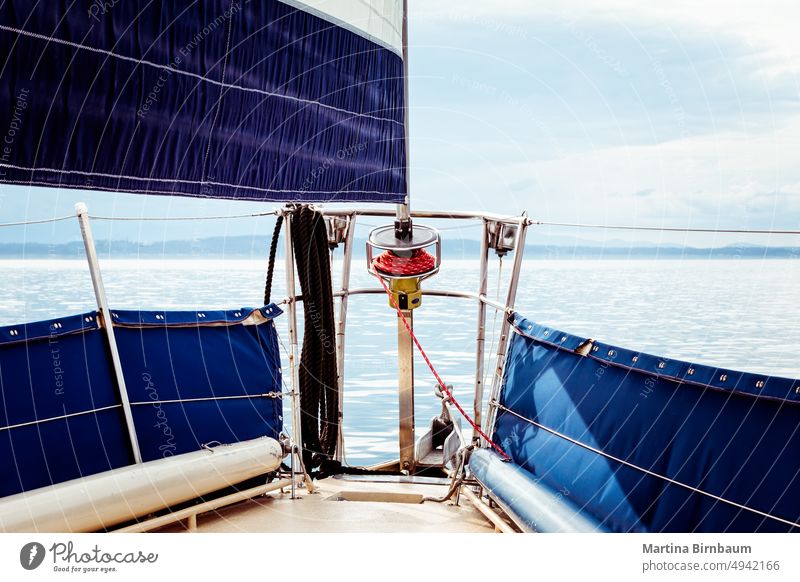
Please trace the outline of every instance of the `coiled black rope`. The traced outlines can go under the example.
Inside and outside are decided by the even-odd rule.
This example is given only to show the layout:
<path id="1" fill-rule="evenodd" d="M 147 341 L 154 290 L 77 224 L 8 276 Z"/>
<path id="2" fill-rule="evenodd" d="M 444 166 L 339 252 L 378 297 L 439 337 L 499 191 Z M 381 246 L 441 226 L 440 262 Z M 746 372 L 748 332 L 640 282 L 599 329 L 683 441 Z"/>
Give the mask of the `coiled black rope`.
<path id="1" fill-rule="evenodd" d="M 271 301 L 271 295 L 277 247 L 283 219 L 283 215 L 278 215 L 273 232 L 270 248 L 267 274 L 265 283 L 264 298 L 263 305 L 269 305 Z"/>
<path id="2" fill-rule="evenodd" d="M 301 206 L 290 214 L 292 239 L 298 276 L 303 297 L 304 317 L 304 332 L 299 371 L 303 460 L 307 470 L 317 467 L 334 456 L 339 432 L 338 403 L 339 395 L 335 340 L 334 306 L 327 231 L 322 214 L 306 206 Z"/>

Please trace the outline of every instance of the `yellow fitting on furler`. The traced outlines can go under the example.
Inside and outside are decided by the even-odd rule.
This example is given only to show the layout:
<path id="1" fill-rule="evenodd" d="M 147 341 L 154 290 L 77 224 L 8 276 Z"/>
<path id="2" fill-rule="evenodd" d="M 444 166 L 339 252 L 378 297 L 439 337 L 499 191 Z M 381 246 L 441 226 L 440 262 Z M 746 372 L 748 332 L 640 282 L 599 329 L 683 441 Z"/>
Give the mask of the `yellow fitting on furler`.
<path id="1" fill-rule="evenodd" d="M 401 310 L 413 310 L 421 305 L 422 295 L 420 284 L 420 278 L 416 277 L 391 279 L 389 285 L 393 300 Z M 394 308 L 395 306 L 392 300 L 389 300 L 390 307 Z"/>

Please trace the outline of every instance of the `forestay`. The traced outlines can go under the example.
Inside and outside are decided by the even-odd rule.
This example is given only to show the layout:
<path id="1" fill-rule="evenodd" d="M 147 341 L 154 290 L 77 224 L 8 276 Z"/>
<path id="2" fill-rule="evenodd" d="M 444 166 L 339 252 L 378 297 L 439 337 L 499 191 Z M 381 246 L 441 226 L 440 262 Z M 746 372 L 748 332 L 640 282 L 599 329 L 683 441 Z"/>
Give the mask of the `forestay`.
<path id="1" fill-rule="evenodd" d="M 15 184 L 231 199 L 322 202 L 334 201 L 403 202 L 406 194 L 404 106 L 404 70 L 402 52 L 403 0 L 347 0 L 265 1 L 229 0 L 158 2 L 35 2 L 10 0 L 0 5 L 0 127 L 9 128 L 10 141 L 0 152 L 0 180 Z"/>

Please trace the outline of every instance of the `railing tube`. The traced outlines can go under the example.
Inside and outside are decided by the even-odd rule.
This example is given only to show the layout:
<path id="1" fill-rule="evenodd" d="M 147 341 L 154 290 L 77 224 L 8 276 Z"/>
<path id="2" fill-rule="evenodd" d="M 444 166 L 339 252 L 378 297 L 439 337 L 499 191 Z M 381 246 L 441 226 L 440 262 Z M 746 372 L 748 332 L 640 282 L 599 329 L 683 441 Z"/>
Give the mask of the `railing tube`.
<path id="1" fill-rule="evenodd" d="M 345 340 L 346 322 L 348 304 L 350 276 L 352 260 L 352 251 L 356 217 L 353 215 L 348 218 L 347 232 L 344 243 L 345 246 L 343 260 L 339 312 L 336 331 L 337 366 L 338 380 L 338 408 L 339 428 L 336 451 L 336 460 L 342 462 L 344 457 L 343 411 L 344 401 Z"/>
<path id="2" fill-rule="evenodd" d="M 486 303 L 478 300 L 477 328 L 476 337 L 476 354 L 475 387 L 473 411 L 473 419 L 477 425 L 481 427 L 484 389 L 484 370 Z M 489 233 L 488 224 L 485 219 L 483 223 L 480 256 L 478 297 L 486 297 L 488 282 L 488 241 Z M 480 438 L 477 429 L 473 429 L 473 441 Z"/>
<path id="3" fill-rule="evenodd" d="M 135 463 L 142 463 L 142 459 L 130 404 L 113 327 L 112 315 L 109 309 L 90 223 L 88 209 L 85 203 L 80 202 L 75 205 L 75 211 L 79 222 L 97 305 L 106 337 L 123 410 L 126 426 Z"/>
<path id="4" fill-rule="evenodd" d="M 510 331 L 510 325 L 508 317 L 504 317 L 499 338 L 494 371 L 487 414 L 486 433 L 491 437 L 493 433 L 496 417 L 496 408 L 493 404 L 498 397 L 505 362 L 506 350 Z M 513 310 L 524 253 L 528 220 L 524 214 L 519 220 L 515 246 L 515 255 L 507 293 L 506 306 L 508 310 Z"/>
<path id="5" fill-rule="evenodd" d="M 292 448 L 292 500 L 296 497 L 297 468 L 302 473 L 304 472 L 302 461 L 302 442 L 301 417 L 299 395 L 299 373 L 297 356 L 298 350 L 295 284 L 294 253 L 292 237 L 291 210 L 282 209 L 281 214 L 284 218 L 286 291 L 290 299 L 287 304 L 288 326 L 290 345 L 289 351 L 290 385 L 292 420 L 292 434 L 294 446 Z"/>

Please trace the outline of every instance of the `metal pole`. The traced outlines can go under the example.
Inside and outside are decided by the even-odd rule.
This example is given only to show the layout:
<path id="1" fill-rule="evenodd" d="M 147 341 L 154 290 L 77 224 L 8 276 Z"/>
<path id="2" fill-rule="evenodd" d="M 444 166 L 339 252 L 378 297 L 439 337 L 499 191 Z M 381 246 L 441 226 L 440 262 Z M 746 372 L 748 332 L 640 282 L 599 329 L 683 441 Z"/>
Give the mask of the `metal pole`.
<path id="1" fill-rule="evenodd" d="M 294 256 L 292 238 L 291 211 L 282 208 L 281 214 L 284 218 L 285 258 L 286 291 L 289 298 L 287 305 L 288 317 L 288 328 L 290 343 L 289 363 L 290 371 L 290 390 L 292 410 L 292 431 L 294 443 L 292 455 L 300 457 L 302 450 L 301 415 L 299 397 L 299 374 L 297 358 L 297 324 L 295 288 Z M 292 498 L 295 498 L 296 469 L 299 467 L 302 475 L 303 471 L 302 459 L 298 458 L 296 463 L 293 457 L 292 462 Z"/>
<path id="2" fill-rule="evenodd" d="M 400 466 L 401 470 L 413 472 L 415 464 L 414 403 L 414 392 L 413 345 L 411 337 L 398 313 L 398 371 L 399 393 L 399 428 Z M 404 203 L 396 206 L 395 232 L 397 237 L 412 237 L 410 206 L 410 153 L 409 120 L 408 29 L 408 1 L 403 0 L 402 41 L 404 108 L 404 136 L 406 195 Z M 413 313 L 409 310 L 402 312 L 413 330 Z"/>
<path id="3" fill-rule="evenodd" d="M 398 356 L 400 469 L 410 472 L 414 470 L 415 464 L 414 399 L 413 342 L 398 313 Z M 408 1 L 403 0 L 402 45 L 404 96 L 404 135 L 406 192 L 405 203 L 396 205 L 396 215 L 395 232 L 399 239 L 401 235 L 413 236 L 411 229 L 410 196 L 410 147 L 409 114 L 408 19 Z M 402 312 L 413 330 L 413 313 L 409 310 Z"/>
<path id="4" fill-rule="evenodd" d="M 403 0 L 403 7 L 402 32 L 402 49 L 404 84 L 404 144 L 405 152 L 406 194 L 405 203 L 396 205 L 396 219 L 400 222 L 406 222 L 410 220 L 410 149 L 409 126 L 409 85 L 408 62 L 408 24 L 407 20 L 408 14 L 407 0 Z"/>
<path id="5" fill-rule="evenodd" d="M 481 427 L 484 387 L 484 363 L 486 304 L 482 301 L 478 301 L 478 308 L 476 342 L 476 368 L 473 419 L 477 425 Z M 488 240 L 489 234 L 488 223 L 484 219 L 483 224 L 480 254 L 479 282 L 478 297 L 486 296 L 488 285 Z M 473 428 L 473 441 L 479 439 L 479 432 Z"/>
<path id="6" fill-rule="evenodd" d="M 171 512 L 161 516 L 138 522 L 129 526 L 114 530 L 110 533 L 140 533 L 163 527 L 186 518 L 191 520 L 194 516 L 196 526 L 196 516 L 223 508 L 242 501 L 252 499 L 290 485 L 290 479 L 283 479 L 227 495 L 223 497 L 204 502 L 179 510 Z"/>
<path id="7" fill-rule="evenodd" d="M 75 211 L 79 222 L 100 318 L 107 340 L 120 397 L 130 443 L 135 463 L 142 463 L 142 459 L 135 427 L 130 403 L 126 387 L 117 345 L 115 338 L 112 319 L 107 300 L 94 241 L 89 220 L 88 209 L 85 203 L 80 202 L 75 205 Z"/>
<path id="8" fill-rule="evenodd" d="M 400 469 L 412 472 L 415 466 L 415 431 L 414 426 L 415 422 L 414 407 L 414 367 L 412 339 L 399 314 L 397 318 L 398 334 L 398 372 L 399 394 L 399 435 L 400 457 Z M 404 309 L 403 314 L 412 330 L 413 328 L 413 311 Z"/>
<path id="9" fill-rule="evenodd" d="M 496 416 L 496 407 L 492 404 L 498 397 L 505 360 L 507 343 L 510 331 L 510 325 L 508 317 L 504 317 L 497 349 L 495 371 L 493 378 L 487 415 L 486 432 L 490 437 L 493 433 Z M 524 213 L 519 221 L 515 247 L 515 254 L 512 272 L 510 278 L 506 303 L 507 309 L 513 309 L 517 290 L 522 263 L 528 223 L 527 217 Z"/>
<path id="10" fill-rule="evenodd" d="M 431 218 L 461 220 L 477 220 L 488 219 L 505 224 L 517 225 L 520 219 L 519 216 L 511 216 L 492 213 L 480 212 L 456 211 L 439 211 L 415 210 L 410 212 L 411 218 Z M 365 207 L 360 209 L 342 208 L 321 208 L 320 211 L 324 216 L 343 216 L 352 215 L 376 217 L 389 217 L 396 216 L 396 210 L 382 209 L 374 209 Z M 528 224 L 534 224 L 529 219 Z"/>
<path id="11" fill-rule="evenodd" d="M 347 309 L 348 305 L 350 275 L 352 260 L 352 249 L 356 218 L 355 215 L 348 217 L 347 232 L 344 243 L 345 244 L 342 269 L 341 294 L 337 324 L 336 340 L 338 383 L 338 411 L 339 427 L 335 459 L 341 463 L 344 458 L 343 412 L 344 398 L 345 337 Z"/>

